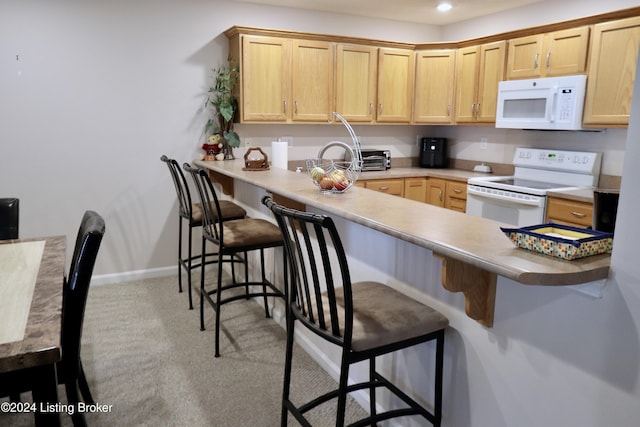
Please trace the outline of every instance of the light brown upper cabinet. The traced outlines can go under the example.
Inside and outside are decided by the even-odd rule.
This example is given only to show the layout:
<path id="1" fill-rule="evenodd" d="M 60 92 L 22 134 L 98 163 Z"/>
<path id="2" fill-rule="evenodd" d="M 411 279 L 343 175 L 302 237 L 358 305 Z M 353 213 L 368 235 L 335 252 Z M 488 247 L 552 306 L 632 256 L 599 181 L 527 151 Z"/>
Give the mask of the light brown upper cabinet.
<path id="1" fill-rule="evenodd" d="M 495 122 L 498 87 L 498 82 L 505 79 L 505 64 L 506 42 L 502 41 L 458 49 L 456 59 L 456 98 L 455 119 L 456 123 L 490 123 Z"/>
<path id="2" fill-rule="evenodd" d="M 371 123 L 375 121 L 376 101 L 377 56 L 378 48 L 370 46 L 346 44 L 337 44 L 336 75 L 336 111 L 342 115 L 345 119 L 352 122 Z"/>
<path id="3" fill-rule="evenodd" d="M 290 43 L 288 39 L 262 36 L 252 36 L 244 35 L 242 39 L 240 68 L 241 72 L 241 121 L 267 121 L 286 122 L 290 112 Z"/>
<path id="4" fill-rule="evenodd" d="M 409 49 L 391 48 L 379 48 L 378 53 L 377 106 L 376 119 L 377 123 L 409 123 L 412 116 L 414 69 L 414 51 Z"/>
<path id="5" fill-rule="evenodd" d="M 418 123 L 453 124 L 454 118 L 453 110 L 455 73 L 455 63 L 456 51 L 451 49 L 444 49 L 440 50 L 421 50 L 416 52 L 416 65 L 413 122 Z"/>
<path id="6" fill-rule="evenodd" d="M 591 45 L 591 56 L 583 120 L 584 125 L 604 126 L 628 126 L 630 108 L 635 76 L 638 51 L 640 44 L 640 17 L 634 17 L 595 25 Z"/>
<path id="7" fill-rule="evenodd" d="M 577 74 L 585 73 L 589 40 L 589 26 L 583 26 L 574 28 L 543 34 L 539 34 L 508 40 L 508 54 L 507 79 L 518 79 L 544 77 Z"/>
<path id="8" fill-rule="evenodd" d="M 327 122 L 333 119 L 332 113 L 334 109 L 334 55 L 335 44 L 330 42 L 303 40 L 292 40 L 292 69 L 291 73 L 292 89 L 292 106 L 291 117 L 292 121 L 316 122 Z"/>
<path id="9" fill-rule="evenodd" d="M 242 102 L 241 113 L 243 122 L 261 121 L 280 122 L 326 122 L 332 119 L 332 112 L 334 108 L 334 44 L 329 42 L 291 39 L 275 37 L 243 35 L 242 39 L 241 86 Z"/>

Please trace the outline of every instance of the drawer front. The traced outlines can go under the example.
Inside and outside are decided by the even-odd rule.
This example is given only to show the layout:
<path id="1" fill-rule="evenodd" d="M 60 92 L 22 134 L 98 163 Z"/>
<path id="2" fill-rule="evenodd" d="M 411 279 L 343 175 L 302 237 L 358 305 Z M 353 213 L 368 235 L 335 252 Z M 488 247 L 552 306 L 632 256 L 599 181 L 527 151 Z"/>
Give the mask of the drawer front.
<path id="1" fill-rule="evenodd" d="M 466 200 L 467 196 L 467 186 L 465 182 L 451 181 L 447 181 L 447 197 L 461 199 Z"/>
<path id="2" fill-rule="evenodd" d="M 404 179 L 394 179 L 392 180 L 369 180 L 365 181 L 365 188 L 370 189 L 381 192 L 399 196 L 403 197 L 404 183 Z"/>
<path id="3" fill-rule="evenodd" d="M 547 200 L 547 213 L 546 218 L 547 222 L 550 220 L 558 223 L 583 227 L 587 227 L 592 225 L 592 221 L 593 209 L 592 204 L 569 200 L 550 197 Z"/>

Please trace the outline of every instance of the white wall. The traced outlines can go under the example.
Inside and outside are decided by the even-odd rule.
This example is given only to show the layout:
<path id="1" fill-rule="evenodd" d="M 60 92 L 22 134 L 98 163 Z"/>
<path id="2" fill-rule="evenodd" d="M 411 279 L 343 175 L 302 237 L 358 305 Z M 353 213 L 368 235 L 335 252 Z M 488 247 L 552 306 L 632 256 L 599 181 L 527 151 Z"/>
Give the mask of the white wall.
<path id="1" fill-rule="evenodd" d="M 71 245 L 83 210 L 94 209 L 106 216 L 107 232 L 95 272 L 100 276 L 173 266 L 177 235 L 172 184 L 159 158 L 162 153 L 187 161 L 198 154 L 204 118 L 200 111 L 211 68 L 226 59 L 227 43 L 222 32 L 232 25 L 248 25 L 416 42 L 470 37 L 535 24 L 631 6 L 631 1 L 548 1 L 528 7 L 523 14 L 508 13 L 495 22 L 489 18 L 441 30 L 428 27 L 211 0 L 101 1 L 0 1 L 0 194 L 21 197 L 21 234 L 25 237 L 66 233 Z M 633 166 L 640 161 L 638 95 L 626 155 L 622 154 L 627 130 L 611 130 L 603 135 L 576 134 L 539 138 L 530 133 L 476 127 L 427 129 L 404 126 L 356 127 L 370 145 L 393 143 L 397 155 L 411 152 L 415 134 L 446 132 L 460 156 L 485 156 L 473 146 L 479 133 L 486 136 L 500 161 L 510 161 L 509 149 L 522 142 L 594 147 L 606 143 L 611 163 L 605 160 L 607 172 L 618 170 L 624 156 L 626 163 L 616 243 L 612 259 L 613 275 L 601 301 L 564 289 L 525 286 L 499 279 L 494 328 L 486 329 L 465 317 L 463 296 L 446 292 L 439 284 L 439 264 L 425 251 L 369 231 L 348 228 L 368 243 L 353 253 L 361 264 L 372 262 L 377 277 L 395 277 L 424 293 L 419 295 L 447 313 L 452 323 L 446 343 L 445 425 L 459 427 L 564 426 L 636 426 L 640 417 L 640 341 L 640 276 L 636 248 L 639 237 L 635 212 L 640 210 L 636 187 L 640 174 Z M 346 136 L 342 127 L 240 126 L 240 133 L 266 143 L 276 136 L 293 135 L 297 157 L 329 140 Z M 391 365 L 409 382 L 418 380 L 427 362 L 407 353 Z M 356 269 L 355 276 L 362 277 L 366 269 Z"/>
<path id="2" fill-rule="evenodd" d="M 322 14 L 217 0 L 97 1 L 45 0 L 22 2 L 0 0 L 0 194 L 18 196 L 21 200 L 21 237 L 66 233 L 72 245 L 83 211 L 91 208 L 106 217 L 107 231 L 96 267 L 96 275 L 114 274 L 173 266 L 177 240 L 175 194 L 165 166 L 158 160 L 162 153 L 186 162 L 199 155 L 205 117 L 201 111 L 212 68 L 226 61 L 228 46 L 224 31 L 234 25 L 255 26 L 409 41 L 439 38 L 439 28 L 331 14 Z M 378 131 L 395 142 L 410 130 L 383 126 Z M 328 127 L 324 131 L 324 142 L 347 135 L 342 128 Z M 263 130 L 269 140 L 286 132 L 278 126 Z M 415 141 L 415 135 L 405 136 L 405 143 Z"/>

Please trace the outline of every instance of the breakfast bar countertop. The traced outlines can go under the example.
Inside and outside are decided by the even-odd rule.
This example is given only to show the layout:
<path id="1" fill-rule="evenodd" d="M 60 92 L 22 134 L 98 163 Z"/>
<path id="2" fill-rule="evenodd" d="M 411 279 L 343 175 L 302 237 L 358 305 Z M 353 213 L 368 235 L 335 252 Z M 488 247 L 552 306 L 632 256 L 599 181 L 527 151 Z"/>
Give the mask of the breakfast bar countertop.
<path id="1" fill-rule="evenodd" d="M 276 168 L 260 171 L 244 171 L 242 159 L 228 161 L 205 161 L 195 160 L 195 164 L 212 172 L 213 179 L 222 178 L 229 180 L 240 180 L 302 204 L 314 207 L 419 246 L 432 250 L 436 256 L 457 261 L 492 274 L 502 276 L 527 285 L 572 285 L 586 283 L 608 278 L 611 254 L 602 254 L 569 261 L 516 248 L 500 229 L 505 224 L 378 192 L 355 186 L 341 194 L 325 194 L 318 191 L 307 174 Z M 366 179 L 373 178 L 374 173 L 367 172 Z"/>

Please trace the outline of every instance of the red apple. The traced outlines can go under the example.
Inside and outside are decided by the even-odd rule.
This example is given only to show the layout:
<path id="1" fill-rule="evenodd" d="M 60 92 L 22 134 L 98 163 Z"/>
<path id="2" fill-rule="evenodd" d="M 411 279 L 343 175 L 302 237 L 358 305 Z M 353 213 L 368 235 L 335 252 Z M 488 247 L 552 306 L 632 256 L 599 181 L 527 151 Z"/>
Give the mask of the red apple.
<path id="1" fill-rule="evenodd" d="M 318 182 L 319 185 L 322 190 L 330 190 L 333 188 L 334 184 L 333 180 L 331 179 L 329 175 L 326 174 L 322 176 Z"/>

